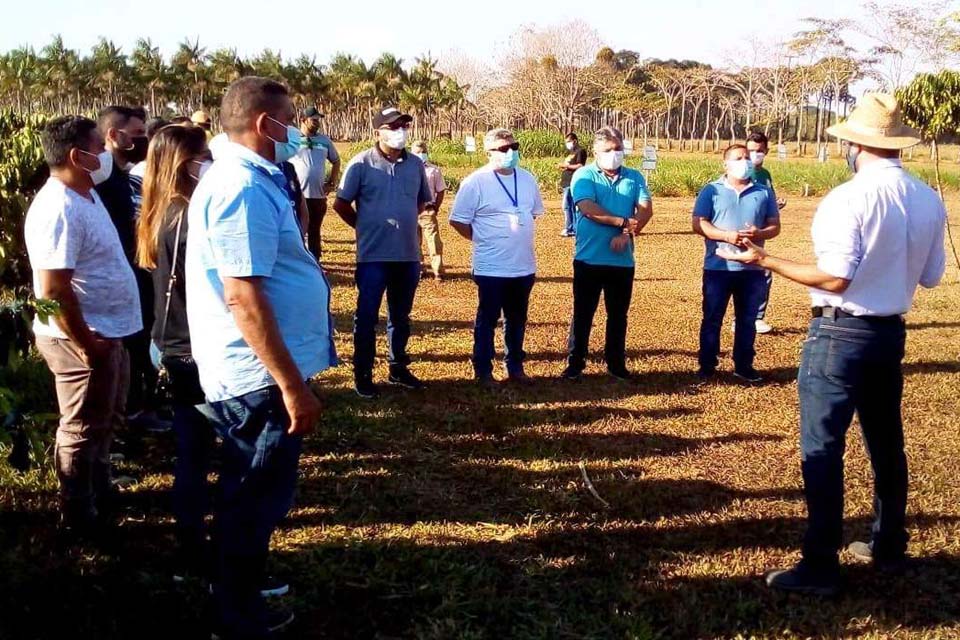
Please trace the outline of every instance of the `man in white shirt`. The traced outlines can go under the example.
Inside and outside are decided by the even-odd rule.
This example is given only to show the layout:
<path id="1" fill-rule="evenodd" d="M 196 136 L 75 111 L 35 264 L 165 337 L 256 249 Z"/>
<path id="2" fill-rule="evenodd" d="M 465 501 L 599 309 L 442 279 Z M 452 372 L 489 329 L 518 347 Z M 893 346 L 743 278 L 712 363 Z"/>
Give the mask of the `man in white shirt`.
<path id="1" fill-rule="evenodd" d="M 938 284 L 945 270 L 944 234 L 945 206 L 934 191 L 901 168 L 899 151 L 920 142 L 916 132 L 902 124 L 899 107 L 893 95 L 867 93 L 846 121 L 827 130 L 845 142 L 847 161 L 856 176 L 831 192 L 819 206 L 811 229 L 817 265 L 801 264 L 772 256 L 746 239 L 743 252 L 722 251 L 724 258 L 755 264 L 810 287 L 813 314 L 797 380 L 800 400 L 802 469 L 808 512 L 808 527 L 803 546 L 803 559 L 795 568 L 769 573 L 767 583 L 771 588 L 830 596 L 839 590 L 839 555 L 843 533 L 843 460 L 846 432 L 856 411 L 875 475 L 875 516 L 871 543 L 855 542 L 847 549 L 857 560 L 871 561 L 877 570 L 897 573 L 903 570 L 908 538 L 905 523 L 908 478 L 901 411 L 903 380 L 901 365 L 905 344 L 904 314 L 909 311 L 917 284 L 930 289 Z"/>
<path id="2" fill-rule="evenodd" d="M 508 129 L 493 129 L 484 136 L 484 145 L 490 163 L 466 177 L 457 193 L 450 216 L 450 223 L 461 236 L 473 242 L 473 275 L 478 288 L 479 303 L 474 331 L 473 364 L 477 381 L 484 386 L 493 384 L 494 333 L 501 316 L 504 320 L 505 361 L 509 381 L 522 383 L 529 380 L 523 369 L 524 354 L 523 347 L 529 300 L 535 278 L 534 219 L 545 212 L 536 179 L 526 170 L 519 168 L 519 145 Z"/>
<path id="3" fill-rule="evenodd" d="M 136 282 L 113 222 L 94 188 L 95 181 L 108 175 L 109 153 L 94 121 L 78 116 L 65 116 L 48 122 L 40 138 L 51 176 L 32 202 L 25 221 L 25 241 L 34 276 L 35 298 L 56 301 L 59 309 L 55 316 L 34 319 L 37 348 L 54 375 L 61 418 L 56 436 L 54 456 L 60 487 L 61 525 L 68 540 L 76 541 L 108 533 L 111 489 L 109 451 L 114 429 L 121 421 L 130 366 L 121 339 L 142 329 L 140 302 Z"/>

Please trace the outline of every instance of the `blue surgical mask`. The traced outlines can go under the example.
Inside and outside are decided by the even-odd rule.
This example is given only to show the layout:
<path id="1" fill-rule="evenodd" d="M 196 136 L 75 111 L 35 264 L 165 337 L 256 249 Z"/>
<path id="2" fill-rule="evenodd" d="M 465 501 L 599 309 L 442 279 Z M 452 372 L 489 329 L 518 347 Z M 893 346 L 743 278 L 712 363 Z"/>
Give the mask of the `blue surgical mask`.
<path id="1" fill-rule="evenodd" d="M 731 160 L 726 161 L 726 165 L 728 176 L 734 179 L 745 180 L 752 178 L 755 168 L 753 162 L 748 158 L 745 159 Z"/>
<path id="2" fill-rule="evenodd" d="M 429 156 L 428 153 L 414 153 L 413 155 L 417 156 L 425 165 L 428 161 Z"/>
<path id="3" fill-rule="evenodd" d="M 849 145 L 847 148 L 846 159 L 848 166 L 853 174 L 857 173 L 857 167 L 856 163 L 859 156 L 862 150 L 861 146 L 856 146 L 856 150 L 854 150 L 854 145 Z"/>
<path id="4" fill-rule="evenodd" d="M 302 135 L 299 129 L 291 125 L 286 125 L 273 118 L 268 116 L 268 119 L 282 126 L 286 126 L 287 135 L 287 139 L 284 143 L 269 136 L 267 136 L 274 144 L 275 156 L 274 160 L 277 164 L 289 160 L 297 154 L 301 145 Z"/>
<path id="5" fill-rule="evenodd" d="M 499 168 L 504 169 L 514 169 L 519 166 L 520 154 L 518 150 L 510 149 L 505 152 L 497 152 L 500 154 L 499 161 Z"/>

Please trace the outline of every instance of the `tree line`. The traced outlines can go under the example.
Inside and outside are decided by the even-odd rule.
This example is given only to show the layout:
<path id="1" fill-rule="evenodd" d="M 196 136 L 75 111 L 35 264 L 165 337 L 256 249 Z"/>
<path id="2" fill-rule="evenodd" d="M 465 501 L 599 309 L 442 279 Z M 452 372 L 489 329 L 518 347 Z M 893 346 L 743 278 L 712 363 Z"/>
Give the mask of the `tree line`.
<path id="1" fill-rule="evenodd" d="M 603 124 L 616 124 L 630 137 L 670 148 L 706 151 L 761 129 L 775 142 L 794 142 L 799 153 L 811 142 L 818 151 L 826 140 L 825 129 L 850 109 L 858 82 L 894 91 L 922 70 L 938 70 L 954 61 L 960 48 L 958 14 L 948 0 L 936 0 L 918 5 L 866 2 L 860 20 L 806 18 L 795 33 L 783 38 L 764 36 L 735 43 L 735 62 L 719 68 L 699 61 L 644 58 L 638 51 L 610 49 L 593 28 L 580 20 L 544 28 L 524 26 L 511 36 L 509 52 L 490 64 L 451 51 L 437 58 L 425 54 L 409 63 L 387 52 L 369 64 L 349 53 L 337 53 L 324 65 L 306 53 L 290 60 L 269 49 L 246 59 L 230 48 L 211 49 L 186 39 L 167 57 L 149 38 L 139 39 L 129 53 L 104 37 L 85 55 L 66 46 L 60 35 L 39 50 L 25 46 L 0 54 L 0 106 L 18 113 L 92 113 L 111 103 L 142 104 L 151 115 L 185 114 L 204 107 L 214 114 L 226 85 L 243 75 L 269 76 L 286 82 L 299 109 L 313 104 L 325 111 L 327 131 L 336 139 L 357 140 L 369 137 L 373 114 L 381 104 L 394 104 L 415 115 L 415 136 L 456 138 L 498 124 L 520 129 L 592 130 Z"/>

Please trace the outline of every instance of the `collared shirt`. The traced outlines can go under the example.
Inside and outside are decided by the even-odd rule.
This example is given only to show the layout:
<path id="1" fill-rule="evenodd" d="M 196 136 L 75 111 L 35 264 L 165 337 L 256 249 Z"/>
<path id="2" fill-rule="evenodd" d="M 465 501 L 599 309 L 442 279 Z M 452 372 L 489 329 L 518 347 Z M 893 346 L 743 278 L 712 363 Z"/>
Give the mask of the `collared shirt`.
<path id="1" fill-rule="evenodd" d="M 820 204 L 815 215 L 811 231 L 818 269 L 833 276 L 850 280 L 849 286 L 841 295 L 811 288 L 813 306 L 834 306 L 854 315 L 885 316 L 904 314 L 909 310 L 917 285 L 929 288 L 937 285 L 944 274 L 946 259 L 944 245 L 946 213 L 943 203 L 933 189 L 907 173 L 898 160 L 875 160 L 865 166 L 850 180 L 832 190 Z"/>
<path id="2" fill-rule="evenodd" d="M 545 211 L 536 178 L 524 169 L 515 169 L 513 175 L 499 175 L 488 166 L 472 173 L 464 179 L 455 197 L 449 221 L 472 225 L 473 238 L 473 274 L 482 276 L 503 277 L 519 277 L 534 274 L 536 270 L 534 243 L 535 219 Z"/>
<path id="3" fill-rule="evenodd" d="M 304 136 L 300 149 L 290 162 L 295 168 L 305 199 L 320 199 L 325 197 L 324 188 L 327 161 L 334 162 L 340 162 L 339 153 L 330 138 L 321 134 L 313 136 Z"/>
<path id="4" fill-rule="evenodd" d="M 193 355 L 199 370 L 201 384 L 209 402 L 233 398 L 276 384 L 266 368 L 246 342 L 225 302 L 223 277 L 259 277 L 284 342 L 304 380 L 338 363 L 332 339 L 333 325 L 329 311 L 330 288 L 316 260 L 305 249 L 285 187 L 285 176 L 276 165 L 237 143 L 224 143 L 217 159 L 195 189 L 189 208 L 186 265 L 187 312 Z"/>
<path id="5" fill-rule="evenodd" d="M 761 166 L 755 168 L 753 178 L 754 182 L 767 187 L 773 189 L 773 182 L 771 174 L 766 168 Z"/>
<path id="6" fill-rule="evenodd" d="M 113 223 L 98 194 L 91 190 L 89 199 L 75 192 L 56 177 L 50 177 L 36 195 L 27 213 L 24 232 L 27 250 L 33 272 L 35 296 L 41 299 L 40 270 L 73 270 L 71 285 L 77 297 L 84 319 L 91 330 L 107 338 L 119 338 L 131 335 L 142 329 L 140 299 L 134 275 Z M 35 334 L 57 338 L 67 337 L 52 318 L 45 323 L 37 316 L 33 326 Z"/>
<path id="7" fill-rule="evenodd" d="M 651 199 L 645 178 L 640 171 L 623 166 L 615 178 L 610 178 L 593 162 L 577 170 L 572 177 L 571 189 L 574 202 L 579 203 L 583 200 L 591 200 L 615 216 L 627 218 L 635 216 L 635 206 L 648 203 Z M 594 265 L 634 267 L 634 246 L 632 237 L 625 251 L 617 252 L 610 247 L 611 240 L 622 234 L 622 229 L 590 220 L 577 209 L 575 260 Z"/>
<path id="8" fill-rule="evenodd" d="M 446 186 L 440 170 L 437 166 L 427 162 L 424 166 L 426 178 L 432 195 L 431 202 L 435 203 L 438 195 L 446 190 Z"/>
<path id="9" fill-rule="evenodd" d="M 432 202 L 432 196 L 421 160 L 404 150 L 396 162 L 389 161 L 378 147 L 375 146 L 356 155 L 347 166 L 337 193 L 338 198 L 355 204 L 357 213 L 357 262 L 417 262 L 421 260 L 418 216 L 420 206 Z"/>
<path id="10" fill-rule="evenodd" d="M 745 229 L 751 225 L 761 229 L 780 217 L 776 201 L 776 196 L 772 189 L 754 182 L 738 193 L 736 189 L 727 182 L 726 177 L 722 177 L 705 186 L 698 195 L 694 205 L 693 216 L 706 219 L 719 229 L 727 231 L 737 231 Z M 762 270 L 760 267 L 723 259 L 716 255 L 717 248 L 723 246 L 734 251 L 740 251 L 739 247 L 705 238 L 705 248 L 704 269 L 725 271 Z M 762 239 L 754 242 L 759 246 L 764 246 Z"/>
<path id="11" fill-rule="evenodd" d="M 110 176 L 102 183 L 94 187 L 115 226 L 122 246 L 130 264 L 133 264 L 135 257 L 136 220 L 137 212 L 134 199 L 134 195 L 127 172 L 115 161 Z"/>

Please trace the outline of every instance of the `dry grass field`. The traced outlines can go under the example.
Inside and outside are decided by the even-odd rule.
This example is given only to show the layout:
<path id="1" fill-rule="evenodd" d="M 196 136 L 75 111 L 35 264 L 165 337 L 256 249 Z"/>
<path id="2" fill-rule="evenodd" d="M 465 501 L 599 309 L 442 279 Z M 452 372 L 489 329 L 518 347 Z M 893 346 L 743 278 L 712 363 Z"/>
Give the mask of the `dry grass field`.
<path id="1" fill-rule="evenodd" d="M 757 365 L 767 378 L 761 386 L 742 386 L 730 375 L 731 332 L 723 331 L 724 374 L 711 386 L 694 387 L 703 242 L 689 233 L 689 200 L 660 200 L 653 221 L 638 242 L 638 264 L 628 337 L 628 365 L 640 375 L 627 384 L 608 378 L 601 363 L 603 312 L 599 312 L 593 339 L 595 360 L 580 383 L 560 382 L 571 306 L 572 241 L 557 237 L 562 223 L 556 200 L 538 226 L 539 267 L 526 343 L 533 386 L 475 389 L 469 359 L 477 293 L 469 275 L 469 246 L 444 225 L 448 281 L 422 283 L 414 308 L 413 370 L 430 384 L 420 393 L 386 389 L 380 401 L 362 402 L 352 392 L 349 364 L 326 373 L 317 381 L 328 410 L 322 424 L 306 445 L 297 505 L 275 540 L 274 572 L 292 581 L 297 638 L 521 639 L 526 638 L 960 638 L 960 399 L 960 285 L 953 265 L 940 289 L 919 292 L 909 323 L 904 409 L 911 474 L 909 526 L 914 564 L 906 577 L 886 580 L 846 557 L 848 590 L 834 601 L 771 594 L 762 584 L 763 571 L 796 561 L 805 515 L 800 481 L 795 373 L 809 310 L 804 289 L 776 279 L 769 318 L 777 332 L 759 337 Z M 169 579 L 173 525 L 168 511 L 172 444 L 161 438 L 121 469 L 142 479 L 125 497 L 124 546 L 117 556 L 53 554 L 51 539 L 55 518 L 49 490 L 19 495 L 0 512 L 0 633 L 3 638 L 199 638 L 204 596 L 199 586 L 175 588 Z M 351 357 L 353 244 L 348 229 L 331 215 L 326 222 L 325 262 L 334 287 L 340 356 Z M 847 534 L 850 540 L 867 534 L 871 515 L 871 475 L 858 432 L 851 429 L 847 459 Z M 768 247 L 786 257 L 809 258 L 808 228 L 816 200 L 792 198 L 783 216 L 785 232 Z M 600 497 L 588 491 L 580 464 Z M 380 359 L 376 375 L 385 380 L 386 364 Z"/>

